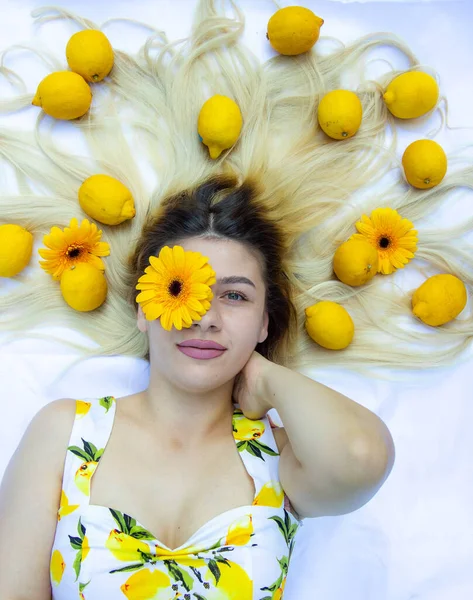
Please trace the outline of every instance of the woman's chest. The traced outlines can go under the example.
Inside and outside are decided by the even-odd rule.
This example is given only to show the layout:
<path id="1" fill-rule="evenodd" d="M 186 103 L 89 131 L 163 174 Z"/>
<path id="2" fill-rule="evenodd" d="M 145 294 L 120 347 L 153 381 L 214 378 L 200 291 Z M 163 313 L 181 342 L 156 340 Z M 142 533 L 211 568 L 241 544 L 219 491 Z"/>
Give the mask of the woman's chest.
<path id="1" fill-rule="evenodd" d="M 90 505 L 94 506 L 111 507 L 134 518 L 157 539 L 171 549 L 181 546 L 197 531 L 215 517 L 237 507 L 251 505 L 255 495 L 255 485 L 238 452 L 234 440 L 230 440 L 198 450 L 191 454 L 174 453 L 163 448 L 146 449 L 138 443 L 131 448 L 118 444 L 114 447 L 107 448 L 91 481 Z"/>

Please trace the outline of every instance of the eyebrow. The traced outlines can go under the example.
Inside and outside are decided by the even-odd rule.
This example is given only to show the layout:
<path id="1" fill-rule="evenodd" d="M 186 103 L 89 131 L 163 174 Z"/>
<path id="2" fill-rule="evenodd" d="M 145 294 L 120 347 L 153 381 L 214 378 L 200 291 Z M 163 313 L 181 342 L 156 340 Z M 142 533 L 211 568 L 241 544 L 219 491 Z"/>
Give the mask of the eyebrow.
<path id="1" fill-rule="evenodd" d="M 225 277 L 217 279 L 217 284 L 223 284 L 221 285 L 232 284 L 238 284 L 240 283 L 250 285 L 254 287 L 256 290 L 256 287 L 254 283 L 249 279 L 245 277 L 239 276 L 228 276 L 230 277 Z"/>

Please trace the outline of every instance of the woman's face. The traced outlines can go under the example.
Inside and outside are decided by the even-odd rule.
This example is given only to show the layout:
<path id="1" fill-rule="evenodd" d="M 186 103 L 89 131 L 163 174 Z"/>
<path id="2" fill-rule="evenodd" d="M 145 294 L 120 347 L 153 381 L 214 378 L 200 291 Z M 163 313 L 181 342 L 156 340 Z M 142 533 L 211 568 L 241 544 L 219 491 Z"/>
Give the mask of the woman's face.
<path id="1" fill-rule="evenodd" d="M 200 321 L 194 321 L 190 328 L 164 330 L 159 319 L 147 322 L 140 306 L 138 312 L 138 326 L 141 332 L 148 332 L 150 349 L 150 367 L 175 385 L 185 390 L 201 392 L 214 389 L 232 380 L 243 368 L 257 345 L 267 338 L 268 317 L 265 307 L 265 287 L 259 262 L 244 246 L 236 241 L 195 238 L 175 242 L 186 250 L 198 251 L 205 256 L 216 274 L 217 282 L 211 286 L 213 297 L 210 308 Z M 184 354 L 178 345 L 189 340 L 206 340 L 218 343 L 226 349 L 218 357 L 207 359 L 197 358 Z"/>

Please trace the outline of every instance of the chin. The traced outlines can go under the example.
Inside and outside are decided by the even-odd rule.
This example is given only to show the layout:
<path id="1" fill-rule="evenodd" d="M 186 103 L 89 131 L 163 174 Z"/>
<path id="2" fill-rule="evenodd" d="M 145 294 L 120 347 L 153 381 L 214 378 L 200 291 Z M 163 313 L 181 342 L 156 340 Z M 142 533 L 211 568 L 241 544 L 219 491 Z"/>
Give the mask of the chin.
<path id="1" fill-rule="evenodd" d="M 183 379 L 182 377 L 175 381 L 176 385 L 187 392 L 192 393 L 203 393 L 210 392 L 226 384 L 232 378 L 222 377 L 220 375 L 218 379 L 211 379 L 207 374 L 203 374 L 200 376 L 190 376 Z"/>

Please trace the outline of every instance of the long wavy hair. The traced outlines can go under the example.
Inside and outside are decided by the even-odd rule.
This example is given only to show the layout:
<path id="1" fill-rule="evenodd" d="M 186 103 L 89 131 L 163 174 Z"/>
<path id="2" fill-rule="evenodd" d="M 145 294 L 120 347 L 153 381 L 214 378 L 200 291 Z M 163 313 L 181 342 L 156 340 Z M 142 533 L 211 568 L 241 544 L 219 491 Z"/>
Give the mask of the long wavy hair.
<path id="1" fill-rule="evenodd" d="M 0 297 L 0 328 L 13 338 L 20 332 L 59 340 L 81 350 L 81 357 L 118 354 L 148 358 L 148 339 L 137 329 L 134 285 L 149 255 L 182 233 L 236 237 L 260 253 L 266 272 L 272 332 L 262 351 L 291 368 L 341 366 L 358 371 L 374 367 L 427 368 L 447 365 L 464 358 L 473 338 L 473 317 L 469 306 L 460 317 L 442 327 L 430 328 L 413 317 L 410 302 L 413 289 L 402 289 L 395 276 L 377 276 L 364 286 L 353 289 L 334 276 L 331 264 L 336 247 L 355 232 L 354 222 L 377 206 L 392 207 L 414 223 L 419 235 L 418 250 L 406 269 L 430 268 L 434 272 L 449 272 L 463 280 L 472 299 L 473 255 L 463 236 L 472 229 L 471 218 L 454 227 L 428 226 L 424 220 L 461 187 L 473 188 L 473 167 L 462 165 L 461 155 L 449 155 L 449 171 L 441 184 L 428 190 L 416 190 L 406 183 L 396 151 L 396 123 L 381 97 L 386 86 L 400 71 L 422 69 L 438 77 L 435 71 L 421 64 L 406 44 L 395 35 L 375 32 L 346 45 L 339 41 L 325 53 L 323 36 L 309 53 L 293 57 L 278 55 L 263 63 L 241 41 L 245 17 L 235 1 L 227 2 L 227 11 L 215 0 L 199 0 L 190 37 L 171 44 L 164 33 L 140 23 L 151 32 L 136 56 L 115 49 L 115 64 L 108 78 L 93 86 L 93 107 L 81 118 L 61 123 L 40 112 L 32 133 L 4 127 L 0 131 L 0 155 L 16 176 L 18 193 L 1 193 L 0 222 L 18 223 L 33 233 L 37 248 L 52 226 L 67 227 L 72 217 L 88 218 L 78 205 L 77 191 L 84 180 L 95 173 L 106 173 L 122 181 L 133 193 L 137 216 L 117 226 L 101 226 L 102 240 L 110 243 L 111 255 L 105 258 L 109 289 L 106 303 L 90 313 L 78 313 L 65 304 L 59 288 L 35 261 L 15 278 L 14 287 Z M 201 105 L 216 92 L 234 98 L 242 112 L 244 124 L 239 141 L 214 162 L 197 136 L 196 125 Z M 341 141 L 329 139 L 317 123 L 317 105 L 326 92 L 343 87 L 347 76 L 359 75 L 354 89 L 362 102 L 363 122 L 355 136 Z M 333 300 L 345 306 L 356 324 L 353 343 L 343 351 L 329 351 L 315 344 L 304 331 L 304 308 L 321 300 Z M 391 46 L 409 66 L 398 71 L 392 67 L 375 79 L 366 77 L 367 56 L 379 46 Z M 0 101 L 0 112 L 8 114 L 31 105 L 32 95 L 18 74 L 2 67 L 2 72 L 19 91 L 18 96 Z M 38 24 L 61 18 L 81 28 L 107 29 L 112 23 L 97 25 L 57 6 L 32 11 Z M 70 326 L 95 342 L 95 347 L 34 330 L 35 326 Z M 50 71 L 68 69 L 65 61 L 44 50 L 33 49 Z M 62 133 L 62 147 L 55 138 Z M 440 102 L 437 108 L 445 122 Z"/>

